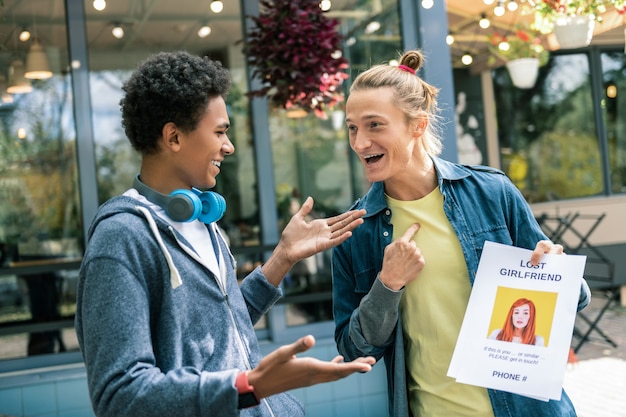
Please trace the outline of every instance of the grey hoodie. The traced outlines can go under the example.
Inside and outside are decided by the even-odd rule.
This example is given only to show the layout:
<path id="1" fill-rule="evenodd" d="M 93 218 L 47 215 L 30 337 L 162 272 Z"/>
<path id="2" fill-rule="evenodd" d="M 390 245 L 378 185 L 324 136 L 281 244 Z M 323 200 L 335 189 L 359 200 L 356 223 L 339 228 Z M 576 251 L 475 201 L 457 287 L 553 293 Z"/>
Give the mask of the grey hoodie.
<path id="1" fill-rule="evenodd" d="M 237 409 L 238 395 L 234 385 L 238 372 L 256 367 L 262 357 L 253 326 L 283 293 L 265 280 L 259 266 L 238 285 L 234 259 L 223 240 L 218 238 L 222 252 L 226 255 L 226 288 L 222 287 L 181 234 L 144 204 L 129 196 L 117 196 L 101 206 L 89 230 L 88 242 L 79 277 L 75 325 L 79 343 L 86 367 L 90 395 L 95 413 L 98 417 L 183 416 L 304 416 L 303 406 L 292 396 L 285 393 L 264 399 L 259 406 L 242 410 Z"/>

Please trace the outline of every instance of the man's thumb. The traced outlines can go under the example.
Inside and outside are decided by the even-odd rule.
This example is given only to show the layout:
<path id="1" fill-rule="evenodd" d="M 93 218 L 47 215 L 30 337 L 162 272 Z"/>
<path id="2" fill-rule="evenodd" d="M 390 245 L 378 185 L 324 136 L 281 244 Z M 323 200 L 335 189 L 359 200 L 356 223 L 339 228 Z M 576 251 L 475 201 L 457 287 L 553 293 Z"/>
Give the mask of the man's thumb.
<path id="1" fill-rule="evenodd" d="M 306 351 L 313 347 L 315 344 L 315 339 L 312 335 L 308 335 L 299 339 L 292 345 L 293 349 L 293 354 L 301 353 Z"/>

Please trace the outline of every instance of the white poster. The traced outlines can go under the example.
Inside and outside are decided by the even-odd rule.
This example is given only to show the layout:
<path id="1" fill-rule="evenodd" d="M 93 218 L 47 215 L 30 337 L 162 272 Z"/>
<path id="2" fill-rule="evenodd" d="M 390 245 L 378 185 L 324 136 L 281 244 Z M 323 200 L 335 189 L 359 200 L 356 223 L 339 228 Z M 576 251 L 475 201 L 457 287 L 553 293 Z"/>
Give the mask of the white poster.
<path id="1" fill-rule="evenodd" d="M 483 251 L 461 329 L 447 375 L 456 378 L 457 382 L 515 393 L 543 400 L 560 399 L 585 265 L 586 257 L 581 255 L 567 255 L 545 254 L 535 267 L 528 262 L 533 251 L 486 241 Z"/>

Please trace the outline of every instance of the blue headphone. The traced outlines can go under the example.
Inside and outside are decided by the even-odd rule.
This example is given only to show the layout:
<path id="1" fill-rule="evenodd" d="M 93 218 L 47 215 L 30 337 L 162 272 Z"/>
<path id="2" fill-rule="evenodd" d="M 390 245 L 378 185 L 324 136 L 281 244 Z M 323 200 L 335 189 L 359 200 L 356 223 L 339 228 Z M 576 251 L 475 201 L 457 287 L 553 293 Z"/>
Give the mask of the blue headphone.
<path id="1" fill-rule="evenodd" d="M 221 219 L 226 209 L 226 203 L 224 198 L 220 194 L 210 191 L 203 192 L 195 188 L 189 189 L 178 189 L 167 195 L 158 192 L 145 185 L 139 178 L 138 174 L 134 181 L 133 185 L 136 190 L 150 201 L 164 209 L 167 215 L 173 220 L 179 222 L 190 222 L 197 219 L 206 224 L 212 223 Z"/>

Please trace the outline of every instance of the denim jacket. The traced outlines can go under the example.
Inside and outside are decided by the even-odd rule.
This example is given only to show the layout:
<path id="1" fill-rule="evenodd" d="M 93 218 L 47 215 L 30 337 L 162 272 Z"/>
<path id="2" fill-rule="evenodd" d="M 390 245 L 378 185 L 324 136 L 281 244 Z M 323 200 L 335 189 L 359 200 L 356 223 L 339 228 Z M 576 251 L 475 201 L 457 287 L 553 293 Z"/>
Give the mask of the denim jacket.
<path id="1" fill-rule="evenodd" d="M 384 248 L 392 241 L 391 209 L 386 204 L 383 183 L 374 183 L 366 195 L 355 203 L 351 209 L 366 208 L 364 223 L 354 230 L 350 239 L 334 249 L 332 262 L 334 313 L 336 327 L 335 335 L 338 351 L 348 360 L 370 355 L 377 359 L 384 358 L 387 370 L 389 405 L 389 415 L 395 417 L 409 416 L 402 328 L 399 312 L 399 305 L 402 291 L 395 292 L 386 288 L 377 278 L 382 266 Z M 464 166 L 434 157 L 434 161 L 440 190 L 444 198 L 444 211 L 460 242 L 469 274 L 470 283 L 473 284 L 484 242 L 488 240 L 533 250 L 538 241 L 547 238 L 536 221 L 532 211 L 520 192 L 501 171 L 485 166 Z M 530 415 L 535 417 L 576 416 L 573 405 L 564 391 L 560 401 L 551 400 L 546 402 L 506 392 L 488 389 L 495 417 Z M 578 311 L 589 303 L 590 293 L 589 288 L 583 279 Z"/>

